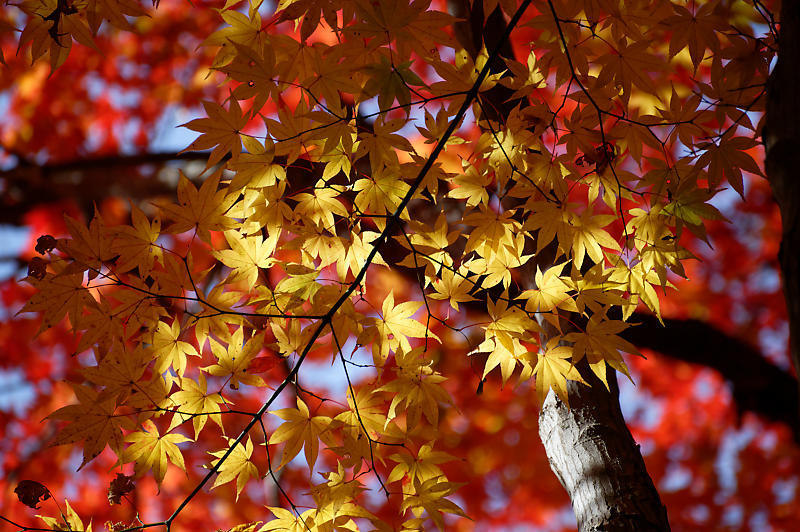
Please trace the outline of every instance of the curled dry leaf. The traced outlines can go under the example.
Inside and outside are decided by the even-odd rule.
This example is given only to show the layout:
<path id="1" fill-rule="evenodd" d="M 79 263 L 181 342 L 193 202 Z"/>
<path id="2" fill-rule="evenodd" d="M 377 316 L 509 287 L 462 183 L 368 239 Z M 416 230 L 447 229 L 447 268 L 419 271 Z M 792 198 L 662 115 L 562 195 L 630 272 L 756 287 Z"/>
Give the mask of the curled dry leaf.
<path id="1" fill-rule="evenodd" d="M 57 244 L 57 240 L 53 236 L 49 235 L 42 235 L 37 239 L 37 243 L 35 247 L 35 251 L 42 255 L 54 249 Z"/>
<path id="2" fill-rule="evenodd" d="M 117 473 L 116 478 L 111 481 L 108 490 L 108 500 L 110 505 L 121 504 L 121 498 L 135 489 L 135 484 L 133 480 L 134 476 L 128 476 L 121 473 Z"/>
<path id="3" fill-rule="evenodd" d="M 49 499 L 51 495 L 49 489 L 39 482 L 31 480 L 21 480 L 18 484 L 14 491 L 17 495 L 20 502 L 31 508 L 35 509 L 39 508 L 38 504 L 42 501 Z"/>
<path id="4" fill-rule="evenodd" d="M 28 265 L 28 275 L 41 281 L 46 275 L 47 262 L 39 257 L 33 257 Z"/>

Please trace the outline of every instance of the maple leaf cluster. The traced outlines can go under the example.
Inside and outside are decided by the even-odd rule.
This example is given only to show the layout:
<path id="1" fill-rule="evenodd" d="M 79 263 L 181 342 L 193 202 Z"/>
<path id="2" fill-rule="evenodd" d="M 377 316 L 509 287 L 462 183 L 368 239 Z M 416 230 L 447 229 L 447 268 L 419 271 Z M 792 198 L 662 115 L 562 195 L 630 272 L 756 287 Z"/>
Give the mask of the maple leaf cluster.
<path id="1" fill-rule="evenodd" d="M 271 15 L 259 0 L 229 1 L 218 11 L 224 23 L 203 42 L 216 53 L 211 68 L 225 76 L 226 99 L 203 102 L 206 116 L 183 124 L 200 135 L 186 150 L 207 150 L 208 158 L 201 178 L 179 177 L 176 201 L 130 207 L 130 223 L 109 223 L 98 211 L 87 224 L 68 216 L 65 235 L 41 237 L 27 279 L 36 291 L 22 310 L 42 315 L 41 333 L 67 319 L 81 353 L 92 353 L 71 386 L 77 402 L 54 411 L 49 418 L 64 422 L 53 444 L 81 444 L 83 467 L 108 448 L 133 475 L 122 475 L 108 495 L 116 503 L 146 474 L 161 487 L 171 467 L 185 470 L 188 447 L 213 430 L 224 442 L 206 450 L 208 474 L 198 486 L 234 483 L 236 499 L 259 479 L 281 484 L 280 474 L 303 460 L 308 470 L 306 510 L 289 499 L 290 509 L 270 506 L 272 521 L 242 524 L 236 530 L 389 530 L 398 515 L 404 531 L 465 516 L 454 496 L 459 486 L 446 471 L 454 458 L 442 449 L 445 418 L 453 401 L 439 361 L 446 342 L 463 342 L 462 355 L 482 359 L 481 380 L 498 373 L 503 386 L 513 377 L 533 385 L 541 402 L 551 390 L 568 405 L 567 380 L 584 382 L 589 370 L 608 388 L 607 368 L 630 374 L 622 353 L 638 353 L 621 335 L 639 305 L 660 316 L 660 295 L 685 273 L 683 261 L 694 257 L 683 244 L 690 235 L 706 239 L 705 222 L 723 217 L 709 201 L 725 182 L 742 195 L 743 171 L 761 174 L 752 154 L 757 142 L 749 114 L 763 110 L 763 82 L 774 50 L 766 38 L 751 39 L 753 21 L 716 1 L 691 9 L 663 0 L 626 3 L 485 1 L 485 12 L 501 9 L 507 21 L 500 44 L 516 31 L 530 37 L 524 63 L 503 55 L 501 45 L 468 52 L 451 32 L 456 20 L 439 1 L 327 2 L 282 0 Z M 73 40 L 90 47 L 103 19 L 120 28 L 143 13 L 136 2 L 90 5 L 60 1 L 20 6 L 29 17 L 19 43 L 30 43 L 34 61 L 48 52 L 53 69 L 63 63 Z M 341 400 L 328 400 L 301 376 L 312 360 L 340 367 L 348 386 Z M 390 267 L 413 271 L 419 283 L 411 292 L 366 282 L 382 275 L 391 280 Z M 394 502 L 395 518 L 370 511 L 366 490 L 381 493 Z M 489 322 L 472 323 L 467 307 L 482 304 Z M 252 410 L 237 405 L 254 388 L 263 400 Z M 67 504 L 66 526 L 84 529 L 81 520 Z M 49 493 L 28 489 L 23 499 L 34 503 Z M 44 517 L 47 526 L 64 526 L 54 518 Z"/>

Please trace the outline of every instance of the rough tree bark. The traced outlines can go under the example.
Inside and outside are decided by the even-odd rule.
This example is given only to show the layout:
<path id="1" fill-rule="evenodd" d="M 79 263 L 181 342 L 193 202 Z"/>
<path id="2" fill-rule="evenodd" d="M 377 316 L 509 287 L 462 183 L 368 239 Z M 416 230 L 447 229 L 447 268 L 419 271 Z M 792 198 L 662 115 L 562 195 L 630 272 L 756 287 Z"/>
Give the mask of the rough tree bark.
<path id="1" fill-rule="evenodd" d="M 577 519 L 580 532 L 669 531 L 667 512 L 647 471 L 639 449 L 625 423 L 619 404 L 619 391 L 614 370 L 609 370 L 607 376 L 609 391 L 587 366 L 581 372 L 592 387 L 568 380 L 569 409 L 551 390 L 543 404 L 539 418 L 539 433 L 552 469 L 568 493 Z"/>
<path id="2" fill-rule="evenodd" d="M 784 1 L 781 8 L 778 59 L 767 84 L 766 120 L 762 133 L 766 153 L 765 170 L 776 200 L 780 209 L 782 221 L 782 239 L 779 257 L 789 321 L 791 359 L 796 373 L 800 376 L 800 177 L 797 172 L 800 167 L 800 99 L 797 94 L 800 83 L 800 2 Z"/>

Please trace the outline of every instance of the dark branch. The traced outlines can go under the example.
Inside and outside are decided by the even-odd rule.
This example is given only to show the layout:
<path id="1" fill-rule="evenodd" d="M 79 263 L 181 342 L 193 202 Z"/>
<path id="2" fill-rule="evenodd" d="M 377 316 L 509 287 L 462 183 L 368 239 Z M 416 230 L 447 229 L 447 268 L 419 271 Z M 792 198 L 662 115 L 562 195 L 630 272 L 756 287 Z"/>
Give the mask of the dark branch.
<path id="1" fill-rule="evenodd" d="M 800 442 L 800 415 L 797 402 L 798 384 L 796 379 L 764 358 L 758 350 L 741 340 L 728 335 L 705 322 L 692 319 L 665 319 L 663 327 L 654 316 L 636 312 L 630 321 L 639 325 L 626 330 L 622 336 L 639 348 L 652 350 L 675 359 L 708 367 L 715 370 L 730 383 L 734 400 L 739 413 L 746 410 L 755 412 L 770 420 L 788 424 L 793 430 L 796 441 Z"/>
<path id="2" fill-rule="evenodd" d="M 72 200 L 84 212 L 91 213 L 95 205 L 110 197 L 121 197 L 139 201 L 160 196 L 174 196 L 175 184 L 168 179 L 163 179 L 162 170 L 169 166 L 178 167 L 192 161 L 206 161 L 208 155 L 204 153 L 147 153 L 135 155 L 122 155 L 84 159 L 67 162 L 34 165 L 27 161 L 23 161 L 15 167 L 0 173 L 2 188 L 0 195 L 0 224 L 20 225 L 25 214 L 35 207 Z"/>

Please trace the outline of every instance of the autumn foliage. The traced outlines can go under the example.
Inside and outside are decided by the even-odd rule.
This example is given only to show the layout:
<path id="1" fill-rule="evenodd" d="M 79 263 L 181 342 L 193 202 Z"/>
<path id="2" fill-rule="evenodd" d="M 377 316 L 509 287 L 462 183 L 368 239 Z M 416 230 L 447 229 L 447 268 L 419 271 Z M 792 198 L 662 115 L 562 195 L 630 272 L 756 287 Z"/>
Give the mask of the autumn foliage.
<path id="1" fill-rule="evenodd" d="M 778 223 L 761 170 L 759 138 L 767 77 L 778 46 L 771 2 L 570 1 L 489 0 L 452 11 L 442 1 L 296 0 L 143 4 L 136 1 L 98 2 L 31 0 L 4 7 L 2 16 L 3 84 L 13 110 L 1 133 L 8 168 L 71 163 L 132 150 L 143 155 L 129 174 L 101 176 L 130 192 L 128 200 L 74 197 L 25 207 L 24 221 L 33 227 L 24 282 L 6 281 L 2 289 L 8 320 L 0 328 L 8 368 L 19 367 L 40 394 L 23 416 L 0 412 L 5 432 L 2 519 L 12 529 L 123 530 L 165 527 L 169 530 L 508 530 L 515 522 L 570 530 L 568 500 L 550 472 L 535 429 L 538 407 L 550 392 L 568 405 L 567 380 L 605 386 L 614 371 L 641 390 L 625 411 L 676 530 L 783 529 L 798 521 L 798 451 L 788 428 L 739 411 L 718 374 L 655 356 L 646 361 L 629 335 L 639 313 L 662 318 L 703 318 L 728 334 L 768 349 L 775 363 L 786 363 L 785 351 L 757 333 L 780 331 L 784 319 L 779 286 L 751 284 L 749 276 L 774 274 Z M 196 137 L 174 161 L 169 187 L 142 166 L 164 164 L 146 156 L 165 105 L 179 105 L 203 110 L 182 125 Z M 54 139 L 40 133 L 58 109 Z M 716 454 L 725 444 L 736 449 L 737 459 Z M 185 162 L 199 151 L 199 169 Z M 24 504 L 43 514 L 37 522 Z"/>

